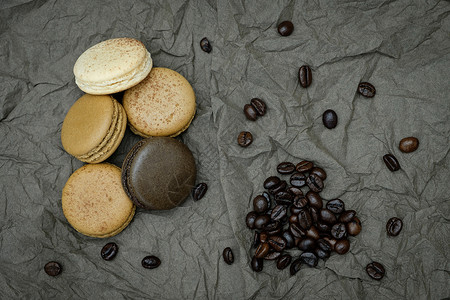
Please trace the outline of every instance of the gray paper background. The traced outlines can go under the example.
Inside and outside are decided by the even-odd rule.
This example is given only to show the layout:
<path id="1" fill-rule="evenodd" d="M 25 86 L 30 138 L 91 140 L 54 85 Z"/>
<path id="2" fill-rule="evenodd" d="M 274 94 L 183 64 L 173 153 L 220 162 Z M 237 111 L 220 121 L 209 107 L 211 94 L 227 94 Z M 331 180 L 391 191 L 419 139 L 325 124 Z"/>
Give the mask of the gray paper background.
<path id="1" fill-rule="evenodd" d="M 449 297 L 449 242 L 450 31 L 450 3 L 446 1 L 406 0 L 396 1 L 255 1 L 215 0 L 169 1 L 22 1 L 2 0 L 0 7 L 0 298 L 117 299 L 304 299 L 438 299 Z M 64 152 L 60 140 L 60 129 L 66 113 L 82 93 L 75 84 L 72 68 L 79 55 L 92 45 L 113 37 L 132 37 L 141 40 L 151 52 L 155 65 L 177 70 L 188 79 L 196 92 L 198 108 L 193 124 L 180 137 L 192 150 L 198 166 L 198 182 L 206 182 L 210 188 L 202 200 L 194 203 L 190 196 L 181 207 L 165 212 L 138 211 L 132 223 L 118 236 L 104 240 L 85 237 L 77 232 L 66 222 L 61 207 L 61 191 L 70 174 L 84 164 Z M 263 191 L 262 183 L 267 176 L 276 174 L 276 165 L 284 160 L 298 162 L 304 159 L 312 160 L 328 172 L 322 197 L 326 199 L 341 198 L 347 207 L 357 211 L 363 225 L 362 234 L 351 239 L 351 251 L 345 256 L 334 255 L 314 269 L 305 267 L 292 278 L 288 270 L 278 271 L 273 262 L 266 263 L 263 272 L 256 274 L 250 268 L 252 232 L 245 227 L 245 216 L 252 208 L 251 199 Z M 255 96 L 267 102 L 268 113 L 254 122 L 245 119 L 242 109 Z M 127 131 L 120 147 L 108 161 L 120 166 L 127 152 L 140 138 Z M 373 260 L 380 261 L 388 273 L 380 282 L 369 279 L 364 267 Z M 388 238 L 385 232 L 385 222 L 394 215 L 403 219 L 405 227 L 398 237 Z M 398 150 L 399 139 L 411 135 L 420 138 L 420 147 L 415 153 L 405 154 Z M 297 78 L 298 67 L 309 64 L 313 71 L 313 84 L 307 89 L 300 88 Z M 102 246 L 111 241 L 118 243 L 120 250 L 114 261 L 106 262 L 99 257 Z M 366 99 L 355 93 L 359 81 L 370 81 L 378 90 L 374 99 Z M 338 127 L 330 131 L 322 125 L 321 116 L 326 109 L 334 109 L 339 117 Z M 403 169 L 392 174 L 384 164 L 381 157 L 389 151 L 397 157 Z M 54 279 L 46 275 L 42 267 L 50 260 L 59 261 L 65 270 Z M 141 259 L 148 254 L 158 255 L 163 262 L 157 270 L 141 268 Z M 276 30 L 277 23 L 291 19 L 296 28 L 290 37 L 281 37 Z M 240 148 L 235 141 L 241 130 L 251 131 L 255 139 L 249 148 Z M 234 250 L 235 262 L 232 266 L 224 264 L 221 253 L 227 245 Z M 205 35 L 212 42 L 213 50 L 209 55 L 201 50 L 198 43 Z"/>

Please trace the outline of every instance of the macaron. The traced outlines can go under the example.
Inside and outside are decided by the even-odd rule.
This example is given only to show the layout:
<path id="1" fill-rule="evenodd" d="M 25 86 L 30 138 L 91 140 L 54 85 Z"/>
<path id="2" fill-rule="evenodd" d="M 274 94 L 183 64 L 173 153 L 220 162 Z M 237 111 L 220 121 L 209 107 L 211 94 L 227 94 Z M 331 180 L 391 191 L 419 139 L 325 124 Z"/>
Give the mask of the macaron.
<path id="1" fill-rule="evenodd" d="M 122 166 L 122 184 L 125 192 L 132 201 L 139 207 L 150 210 L 167 210 L 175 207 L 181 204 L 189 195 L 195 183 L 196 175 L 196 167 L 194 158 L 191 152 L 187 146 L 181 142 L 173 138 L 167 137 L 151 137 L 142 140 L 135 144 L 126 157 Z"/>
<path id="2" fill-rule="evenodd" d="M 125 132 L 127 123 L 126 114 L 121 104 L 112 97 L 108 95 L 95 95 L 85 94 L 75 102 L 69 110 L 64 120 L 61 131 L 61 140 L 63 147 L 67 152 L 83 162 L 92 163 L 98 163 L 103 161 L 113 154 L 122 140 Z"/>
<path id="3" fill-rule="evenodd" d="M 87 164 L 77 170 L 70 176 L 63 189 L 62 194 L 62 206 L 63 212 L 67 220 L 74 229 L 87 236 L 99 238 L 104 238 L 111 237 L 119 233 L 126 228 L 133 218 L 135 211 L 135 207 L 122 188 L 121 179 L 121 169 L 114 165 L 106 163 L 99 164 Z"/>
<path id="4" fill-rule="evenodd" d="M 126 112 L 130 128 L 134 133 L 143 137 L 158 136 L 166 136 L 175 137 L 187 129 L 195 115 L 196 105 L 196 101 L 195 94 L 190 84 L 182 75 L 175 71 L 165 68 L 153 68 L 148 76 L 141 82 L 137 85 L 125 91 L 123 98 L 123 105 Z"/>
<path id="5" fill-rule="evenodd" d="M 103 41 L 87 49 L 77 60 L 74 66 L 73 70 L 75 77 L 75 81 L 79 88 L 85 92 L 90 94 L 101 95 L 116 93 L 127 89 L 137 84 L 145 78 L 149 73 L 153 65 L 151 55 L 147 50 L 144 44 L 136 39 L 128 38 L 116 38 Z"/>

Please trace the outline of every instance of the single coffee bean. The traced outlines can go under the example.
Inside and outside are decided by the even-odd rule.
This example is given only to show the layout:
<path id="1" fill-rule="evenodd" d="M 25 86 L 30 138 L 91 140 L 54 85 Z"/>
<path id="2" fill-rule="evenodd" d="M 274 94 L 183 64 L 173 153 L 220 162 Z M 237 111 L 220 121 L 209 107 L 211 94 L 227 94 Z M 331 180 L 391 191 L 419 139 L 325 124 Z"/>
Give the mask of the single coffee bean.
<path id="1" fill-rule="evenodd" d="M 287 243 L 285 239 L 283 237 L 279 236 L 271 236 L 269 239 L 269 245 L 276 251 L 283 251 L 285 248 Z"/>
<path id="2" fill-rule="evenodd" d="M 375 87 L 371 84 L 367 82 L 360 82 L 358 86 L 358 91 L 361 95 L 365 97 L 370 98 L 374 97 L 376 93 L 376 91 Z"/>
<path id="3" fill-rule="evenodd" d="M 277 269 L 282 270 L 286 268 L 291 263 L 292 257 L 292 256 L 288 254 L 283 254 L 285 255 L 280 256 L 277 261 Z"/>
<path id="4" fill-rule="evenodd" d="M 335 214 L 341 214 L 345 209 L 345 205 L 343 201 L 339 199 L 334 199 L 327 202 L 326 208 Z"/>
<path id="5" fill-rule="evenodd" d="M 332 249 L 331 245 L 324 239 L 322 238 L 318 240 L 317 241 L 316 243 L 318 247 L 319 248 L 325 251 L 330 252 Z"/>
<path id="6" fill-rule="evenodd" d="M 271 198 L 269 193 L 265 192 L 264 193 L 263 191 L 262 196 L 266 198 L 268 205 L 268 209 L 270 209 L 271 205 Z"/>
<path id="7" fill-rule="evenodd" d="M 258 113 L 254 107 L 250 104 L 245 104 L 243 110 L 245 115 L 247 119 L 252 121 L 256 121 L 257 117 L 258 117 Z"/>
<path id="8" fill-rule="evenodd" d="M 257 248 L 257 247 L 260 243 L 260 235 L 261 233 L 257 231 L 255 231 L 253 240 L 252 245 L 253 248 Z"/>
<path id="9" fill-rule="evenodd" d="M 273 194 L 274 195 L 275 195 L 280 192 L 282 191 L 286 191 L 287 185 L 286 181 L 282 180 L 278 186 L 274 188 L 270 189 L 269 188 L 269 193 Z"/>
<path id="10" fill-rule="evenodd" d="M 302 239 L 298 245 L 297 245 L 300 250 L 305 251 L 312 251 L 315 247 L 316 249 L 316 243 L 314 239 L 310 238 L 307 237 L 307 238 Z"/>
<path id="11" fill-rule="evenodd" d="M 338 122 L 338 117 L 335 111 L 330 109 L 329 109 L 325 111 L 322 116 L 322 120 L 325 127 L 329 129 L 332 129 L 336 127 Z"/>
<path id="12" fill-rule="evenodd" d="M 302 161 L 296 165 L 296 171 L 302 173 L 307 172 L 313 168 L 314 166 L 312 162 L 306 161 Z"/>
<path id="13" fill-rule="evenodd" d="M 348 252 L 350 248 L 350 244 L 348 240 L 346 239 L 342 239 L 337 241 L 336 242 L 334 248 L 335 252 L 341 255 L 342 255 Z"/>
<path id="14" fill-rule="evenodd" d="M 299 188 L 290 186 L 286 191 L 290 193 L 295 197 L 296 196 L 303 196 L 303 193 L 301 189 Z"/>
<path id="15" fill-rule="evenodd" d="M 282 224 L 278 221 L 272 221 L 263 228 L 267 233 L 269 235 L 276 235 L 280 233 L 282 229 Z"/>
<path id="16" fill-rule="evenodd" d="M 316 192 L 316 193 L 321 192 L 324 186 L 323 182 L 321 178 L 315 174 L 310 174 L 307 179 L 307 184 L 311 191 Z"/>
<path id="17" fill-rule="evenodd" d="M 285 191 L 280 191 L 282 192 L 278 192 L 275 196 L 275 201 L 278 202 L 280 201 L 284 203 L 287 203 L 287 205 L 290 205 L 292 201 L 293 197 L 289 192 Z"/>
<path id="18" fill-rule="evenodd" d="M 356 211 L 352 210 L 347 210 L 342 213 L 339 218 L 339 222 L 343 223 L 347 223 L 351 221 L 356 215 Z"/>
<path id="19" fill-rule="evenodd" d="M 291 175 L 290 180 L 290 184 L 295 187 L 299 187 L 297 188 L 303 187 L 306 183 L 306 176 L 302 173 L 295 173 Z"/>
<path id="20" fill-rule="evenodd" d="M 331 229 L 331 233 L 332 237 L 339 240 L 344 238 L 347 236 L 346 225 L 343 223 L 337 223 L 336 225 L 335 223 Z"/>
<path id="21" fill-rule="evenodd" d="M 143 267 L 149 269 L 153 269 L 159 267 L 161 263 L 161 261 L 158 257 L 154 256 L 147 256 L 145 257 L 144 257 L 141 263 Z"/>
<path id="22" fill-rule="evenodd" d="M 261 215 L 257 216 L 254 222 L 254 228 L 261 229 L 268 225 L 271 219 L 269 215 Z"/>
<path id="23" fill-rule="evenodd" d="M 346 224 L 346 228 L 349 235 L 354 236 L 358 235 L 361 232 L 362 228 L 360 220 L 356 217 L 354 217 L 351 221 Z"/>
<path id="24" fill-rule="evenodd" d="M 316 207 L 314 208 L 320 209 L 323 207 L 323 203 L 322 199 L 318 193 L 312 191 L 308 191 L 306 194 L 306 198 L 307 198 L 311 207 Z"/>
<path id="25" fill-rule="evenodd" d="M 324 251 L 323 249 L 317 248 L 316 248 L 314 252 L 318 258 L 323 259 L 329 258 L 330 256 L 330 252 Z"/>
<path id="26" fill-rule="evenodd" d="M 223 251 L 223 258 L 226 264 L 230 265 L 234 262 L 234 258 L 233 253 L 230 247 L 226 247 Z"/>
<path id="27" fill-rule="evenodd" d="M 267 189 L 269 190 L 279 186 L 281 182 L 280 178 L 276 176 L 270 176 L 265 180 L 263 185 L 265 189 Z"/>
<path id="28" fill-rule="evenodd" d="M 287 36 L 291 35 L 294 29 L 294 26 L 292 22 L 290 21 L 282 21 L 278 26 L 278 33 L 282 36 Z"/>
<path id="29" fill-rule="evenodd" d="M 246 131 L 242 131 L 238 136 L 237 140 L 238 144 L 242 147 L 247 147 L 252 143 L 253 139 L 253 137 L 251 133 Z"/>
<path id="30" fill-rule="evenodd" d="M 113 259 L 117 255 L 118 251 L 118 246 L 116 243 L 112 242 L 108 243 L 101 249 L 101 257 L 105 260 L 109 261 Z"/>
<path id="31" fill-rule="evenodd" d="M 287 215 L 287 207 L 283 205 L 277 205 L 277 207 L 276 205 L 272 211 L 271 218 L 271 219 L 275 221 L 280 220 L 285 216 Z"/>
<path id="32" fill-rule="evenodd" d="M 266 105 L 261 99 L 257 98 L 253 98 L 250 103 L 256 111 L 257 113 L 257 115 L 261 116 L 265 115 L 266 111 Z"/>
<path id="33" fill-rule="evenodd" d="M 289 230 L 284 230 L 281 236 L 286 240 L 286 245 L 285 249 L 290 249 L 295 246 L 295 243 L 294 238 Z"/>
<path id="34" fill-rule="evenodd" d="M 302 209 L 304 208 L 299 208 L 293 205 L 290 207 L 291 214 L 299 215 L 297 214 L 299 213 L 301 209 Z"/>
<path id="35" fill-rule="evenodd" d="M 308 200 L 303 196 L 296 196 L 294 199 L 292 204 L 297 208 L 305 208 L 308 204 Z"/>
<path id="36" fill-rule="evenodd" d="M 408 153 L 413 152 L 418 149 L 419 144 L 419 140 L 415 137 L 406 137 L 401 140 L 399 144 L 399 150 L 405 153 Z"/>
<path id="37" fill-rule="evenodd" d="M 298 223 L 298 215 L 296 214 L 291 214 L 291 216 L 289 217 L 289 221 L 290 225 L 292 223 Z"/>
<path id="38" fill-rule="evenodd" d="M 212 51 L 212 47 L 209 41 L 205 36 L 200 42 L 200 46 L 203 51 L 209 53 Z"/>
<path id="39" fill-rule="evenodd" d="M 269 237 L 267 233 L 265 232 L 261 232 L 260 235 L 260 242 L 263 243 L 264 243 L 268 242 L 268 237 Z"/>
<path id="40" fill-rule="evenodd" d="M 248 228 L 253 229 L 255 228 L 255 221 L 258 216 L 258 214 L 254 211 L 252 211 L 248 213 L 246 217 L 246 224 Z"/>
<path id="41" fill-rule="evenodd" d="M 265 242 L 266 243 L 261 243 L 257 248 L 255 252 L 255 256 L 258 258 L 264 258 L 269 252 L 270 248 L 269 243 Z"/>
<path id="42" fill-rule="evenodd" d="M 330 236 L 324 236 L 323 239 L 330 245 L 331 249 L 331 251 L 335 251 L 335 247 L 337 242 L 338 241 Z"/>
<path id="43" fill-rule="evenodd" d="M 296 223 L 293 223 L 289 225 L 289 229 L 295 239 L 296 237 L 298 238 L 306 235 L 306 231 Z"/>
<path id="44" fill-rule="evenodd" d="M 310 252 L 303 252 L 300 256 L 300 258 L 304 264 L 308 265 L 309 267 L 313 267 L 317 266 L 318 260 L 317 256 L 314 253 Z"/>
<path id="45" fill-rule="evenodd" d="M 266 212 L 269 208 L 269 205 L 266 198 L 260 194 L 253 199 L 253 205 L 254 211 L 256 211 L 258 213 L 262 213 Z"/>
<path id="46" fill-rule="evenodd" d="M 312 226 L 307 230 L 306 235 L 306 236 L 311 238 L 315 240 L 317 240 L 321 237 L 320 236 L 318 229 L 314 226 Z"/>
<path id="47" fill-rule="evenodd" d="M 397 171 L 400 169 L 400 165 L 398 161 L 394 155 L 390 154 L 387 154 L 383 156 L 383 160 L 385 163 L 388 169 L 393 172 Z"/>
<path id="48" fill-rule="evenodd" d="M 399 234 L 402 229 L 403 223 L 401 219 L 394 217 L 389 219 L 386 225 L 386 230 L 388 235 L 391 236 L 395 236 L 399 235 Z"/>
<path id="49" fill-rule="evenodd" d="M 311 216 L 311 218 L 314 224 L 318 223 L 319 219 L 320 219 L 319 214 L 319 212 L 317 208 L 313 207 L 309 207 L 309 211 Z"/>
<path id="50" fill-rule="evenodd" d="M 266 260 L 276 260 L 281 256 L 281 252 L 276 251 L 272 251 L 268 253 L 264 258 Z"/>
<path id="51" fill-rule="evenodd" d="M 304 88 L 306 88 L 310 86 L 312 82 L 312 72 L 310 67 L 306 65 L 304 65 L 299 68 L 299 75 L 298 73 L 300 85 Z"/>
<path id="52" fill-rule="evenodd" d="M 327 174 L 322 168 L 318 167 L 313 167 L 310 171 L 311 174 L 315 174 L 321 178 L 323 180 L 325 180 L 327 178 Z"/>
<path id="53" fill-rule="evenodd" d="M 373 279 L 377 280 L 381 280 L 384 276 L 385 274 L 385 270 L 382 264 L 381 264 L 377 262 L 370 262 L 366 267 L 366 271 L 369 276 Z"/>
<path id="54" fill-rule="evenodd" d="M 295 170 L 295 166 L 293 163 L 289 162 L 281 162 L 277 167 L 278 174 L 279 173 L 284 175 L 286 174 L 290 174 L 294 172 Z"/>
<path id="55" fill-rule="evenodd" d="M 253 271 L 258 272 L 262 271 L 263 269 L 263 259 L 259 258 L 258 258 L 255 256 L 253 256 L 251 263 L 251 267 Z"/>
<path id="56" fill-rule="evenodd" d="M 50 262 L 48 262 L 44 267 L 44 271 L 50 276 L 55 276 L 59 275 L 62 271 L 62 267 L 58 262 L 52 261 Z"/>
<path id="57" fill-rule="evenodd" d="M 324 233 L 329 233 L 331 229 L 331 226 L 325 223 L 326 222 L 318 221 L 316 224 L 317 229 L 321 232 Z"/>
<path id="58" fill-rule="evenodd" d="M 299 258 L 295 260 L 291 263 L 290 270 L 290 275 L 292 276 L 296 274 L 300 269 L 302 262 L 301 258 Z"/>
<path id="59" fill-rule="evenodd" d="M 192 194 L 194 201 L 197 201 L 201 199 L 205 194 L 208 188 L 207 184 L 205 183 L 199 183 L 193 188 L 192 193 Z"/>
<path id="60" fill-rule="evenodd" d="M 336 217 L 333 213 L 333 212 L 328 209 L 325 208 L 324 210 L 324 208 L 320 210 L 320 216 L 321 220 L 325 222 L 326 223 L 330 224 L 334 224 L 337 222 L 337 218 Z"/>
<path id="61" fill-rule="evenodd" d="M 301 227 L 306 230 L 308 230 L 312 225 L 312 219 L 309 213 L 309 210 L 305 209 L 303 209 L 299 212 L 298 217 L 298 222 Z"/>

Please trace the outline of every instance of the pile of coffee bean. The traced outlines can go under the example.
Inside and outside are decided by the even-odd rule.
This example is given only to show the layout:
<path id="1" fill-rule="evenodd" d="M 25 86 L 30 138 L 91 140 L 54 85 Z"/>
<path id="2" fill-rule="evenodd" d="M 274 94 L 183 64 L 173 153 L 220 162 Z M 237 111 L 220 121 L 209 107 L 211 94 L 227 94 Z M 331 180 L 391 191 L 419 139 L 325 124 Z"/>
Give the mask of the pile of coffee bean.
<path id="1" fill-rule="evenodd" d="M 276 260 L 277 269 L 284 269 L 290 265 L 290 272 L 292 276 L 299 271 L 301 265 L 315 267 L 320 259 L 327 259 L 333 251 L 339 254 L 346 254 L 350 248 L 350 242 L 347 236 L 357 236 L 361 230 L 361 223 L 354 210 L 346 210 L 344 202 L 338 198 L 325 202 L 319 194 L 323 189 L 327 174 L 322 168 L 315 166 L 313 162 L 304 160 L 295 165 L 290 162 L 282 162 L 277 167 L 278 176 L 289 176 L 288 182 L 277 176 L 270 176 L 264 182 L 263 186 L 267 190 L 253 199 L 253 210 L 246 215 L 246 224 L 248 228 L 255 230 L 252 246 L 255 250 L 250 267 L 257 273 L 263 269 L 264 260 Z M 290 249 L 303 251 L 296 259 L 292 258 L 292 253 L 286 252 Z"/>

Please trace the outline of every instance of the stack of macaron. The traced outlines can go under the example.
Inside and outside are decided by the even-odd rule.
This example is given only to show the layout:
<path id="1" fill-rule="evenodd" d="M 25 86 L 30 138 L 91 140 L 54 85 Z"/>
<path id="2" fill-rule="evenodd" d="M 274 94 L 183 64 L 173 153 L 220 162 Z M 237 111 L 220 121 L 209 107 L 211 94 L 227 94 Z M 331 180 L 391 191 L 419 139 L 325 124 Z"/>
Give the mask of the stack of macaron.
<path id="1" fill-rule="evenodd" d="M 88 236 L 101 238 L 114 236 L 123 230 L 133 218 L 136 206 L 153 210 L 168 209 L 178 206 L 189 194 L 195 183 L 196 173 L 195 161 L 189 148 L 181 142 L 173 138 L 187 129 L 195 115 L 196 105 L 195 94 L 190 84 L 181 74 L 167 68 L 154 68 L 151 55 L 142 42 L 131 38 L 115 38 L 98 43 L 87 50 L 78 58 L 73 69 L 76 83 L 80 89 L 86 93 L 75 102 L 69 110 L 64 120 L 61 130 L 61 140 L 63 148 L 71 155 L 87 164 L 74 172 L 67 181 L 62 194 L 62 205 L 64 214 L 69 223 L 79 232 Z M 137 143 L 129 152 L 121 169 L 104 161 L 116 151 L 124 136 L 127 122 L 132 132 L 145 138 Z M 112 96 L 117 92 L 124 92 L 122 105 Z"/>

